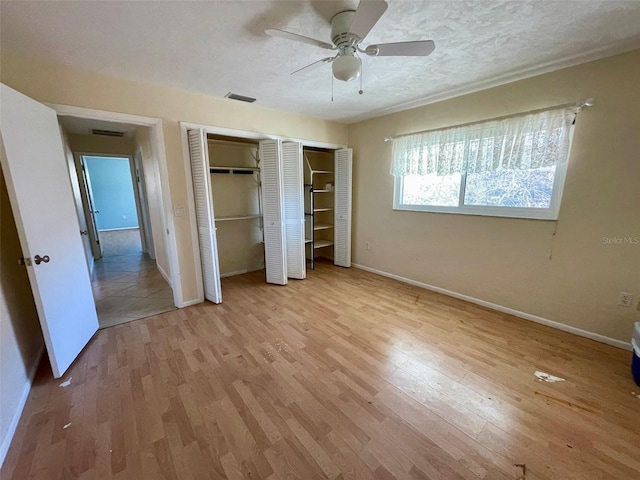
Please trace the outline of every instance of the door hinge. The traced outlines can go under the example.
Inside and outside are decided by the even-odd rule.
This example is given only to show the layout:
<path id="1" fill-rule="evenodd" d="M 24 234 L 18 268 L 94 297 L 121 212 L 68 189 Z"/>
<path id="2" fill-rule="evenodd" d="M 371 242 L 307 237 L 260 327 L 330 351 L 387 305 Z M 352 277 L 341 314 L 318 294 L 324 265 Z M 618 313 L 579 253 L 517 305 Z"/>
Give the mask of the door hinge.
<path id="1" fill-rule="evenodd" d="M 19 257 L 18 262 L 19 265 L 30 266 L 32 266 L 32 263 L 30 257 Z"/>

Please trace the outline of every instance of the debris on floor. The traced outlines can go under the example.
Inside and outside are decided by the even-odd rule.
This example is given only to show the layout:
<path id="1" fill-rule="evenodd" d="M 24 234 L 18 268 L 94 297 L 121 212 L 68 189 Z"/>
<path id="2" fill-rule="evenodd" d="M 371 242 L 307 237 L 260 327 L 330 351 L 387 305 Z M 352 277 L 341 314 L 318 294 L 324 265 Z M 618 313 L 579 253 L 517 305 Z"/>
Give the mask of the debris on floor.
<path id="1" fill-rule="evenodd" d="M 71 427 L 71 423 L 67 423 L 67 424 L 63 426 L 63 429 L 67 429 L 70 425 Z"/>
<path id="2" fill-rule="evenodd" d="M 536 371 L 534 374 L 538 379 L 540 381 L 545 381 L 549 383 L 552 383 L 565 381 L 565 379 L 563 378 L 552 375 L 545 372 L 540 371 Z"/>
<path id="3" fill-rule="evenodd" d="M 60 384 L 59 383 L 59 387 L 65 388 L 71 384 L 72 378 L 73 377 L 69 377 L 69 379 L 65 381 Z"/>
<path id="4" fill-rule="evenodd" d="M 522 475 L 516 480 L 526 480 L 526 464 L 515 464 L 513 465 L 522 469 Z"/>

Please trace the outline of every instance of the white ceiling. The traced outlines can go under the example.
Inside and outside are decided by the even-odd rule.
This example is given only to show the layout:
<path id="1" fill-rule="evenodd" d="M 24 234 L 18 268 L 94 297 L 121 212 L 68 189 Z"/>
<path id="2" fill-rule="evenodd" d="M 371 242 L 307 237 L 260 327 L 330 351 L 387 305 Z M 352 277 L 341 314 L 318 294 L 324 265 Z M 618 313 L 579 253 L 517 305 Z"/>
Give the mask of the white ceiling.
<path id="1" fill-rule="evenodd" d="M 600 0 L 467 0 L 413 1 L 391 0 L 387 11 L 363 44 L 425 39 L 435 40 L 436 52 L 425 58 L 368 58 L 364 69 L 364 95 L 358 95 L 358 82 L 335 82 L 333 103 L 331 99 L 331 66 L 297 76 L 290 76 L 290 72 L 328 55 L 325 50 L 264 35 L 264 28 L 281 28 L 330 42 L 330 17 L 339 11 L 357 6 L 358 1 L 153 1 L 1 2 L 1 48 L 43 61 L 52 62 L 149 83 L 162 84 L 222 97 L 229 91 L 257 98 L 260 105 L 340 121 L 351 122 L 406 108 L 640 47 L 640 1 Z"/>

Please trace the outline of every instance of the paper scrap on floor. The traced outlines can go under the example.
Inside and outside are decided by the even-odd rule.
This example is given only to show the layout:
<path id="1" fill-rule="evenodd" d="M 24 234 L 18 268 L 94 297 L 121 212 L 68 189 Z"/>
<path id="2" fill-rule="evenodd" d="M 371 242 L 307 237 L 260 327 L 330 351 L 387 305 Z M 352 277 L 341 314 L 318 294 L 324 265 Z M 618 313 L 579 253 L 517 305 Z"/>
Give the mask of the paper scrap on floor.
<path id="1" fill-rule="evenodd" d="M 545 372 L 540 371 L 536 371 L 534 375 L 538 378 L 539 381 L 545 381 L 551 383 L 565 381 L 565 379 L 560 377 L 554 376 Z"/>

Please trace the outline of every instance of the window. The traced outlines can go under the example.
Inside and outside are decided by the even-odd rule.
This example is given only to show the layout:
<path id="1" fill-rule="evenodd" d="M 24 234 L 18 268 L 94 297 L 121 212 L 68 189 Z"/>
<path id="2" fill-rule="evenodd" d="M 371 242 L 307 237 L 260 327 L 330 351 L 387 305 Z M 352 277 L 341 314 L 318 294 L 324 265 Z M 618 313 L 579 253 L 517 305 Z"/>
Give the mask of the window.
<path id="1" fill-rule="evenodd" d="M 576 108 L 557 108 L 544 111 L 403 136 L 394 139 L 391 174 L 395 176 L 394 193 L 394 209 L 544 219 L 556 219 L 559 211 Z"/>

